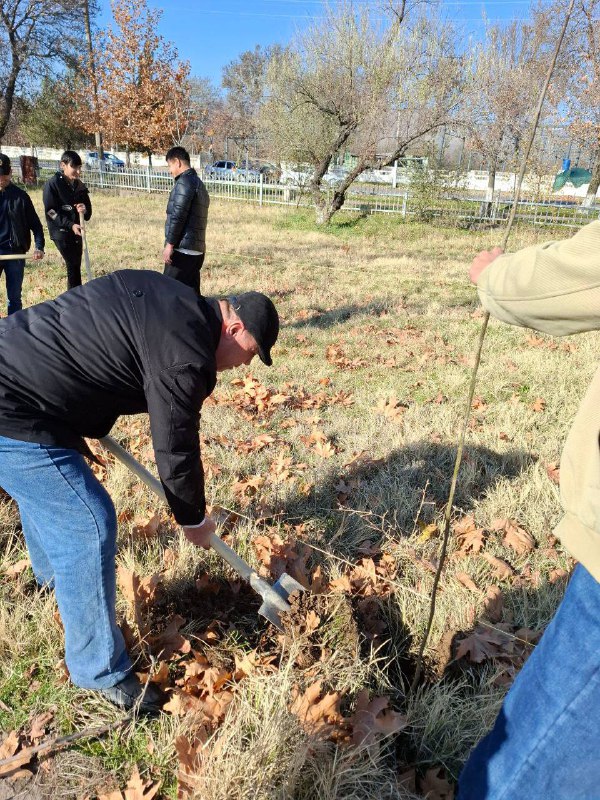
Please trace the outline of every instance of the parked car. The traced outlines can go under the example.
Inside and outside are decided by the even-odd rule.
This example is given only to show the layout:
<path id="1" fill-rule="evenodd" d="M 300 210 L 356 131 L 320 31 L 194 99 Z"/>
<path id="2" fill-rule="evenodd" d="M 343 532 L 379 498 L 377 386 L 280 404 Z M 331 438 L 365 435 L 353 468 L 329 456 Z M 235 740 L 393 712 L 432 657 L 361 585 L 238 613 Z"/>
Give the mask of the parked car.
<path id="1" fill-rule="evenodd" d="M 213 163 L 204 168 L 204 174 L 206 178 L 221 180 L 232 180 L 236 178 L 237 170 L 236 164 L 234 161 L 222 160 Z"/>
<path id="2" fill-rule="evenodd" d="M 259 182 L 262 175 L 262 180 L 266 183 L 277 183 L 282 172 L 275 165 L 269 162 L 249 161 L 247 165 L 245 159 L 237 164 L 237 176 L 238 180 L 245 180 L 251 182 Z"/>
<path id="3" fill-rule="evenodd" d="M 241 181 L 254 182 L 260 182 L 260 170 L 259 166 L 250 161 L 248 165 L 244 159 L 237 165 L 236 172 L 236 179 Z"/>
<path id="4" fill-rule="evenodd" d="M 123 161 L 112 153 L 105 151 L 103 154 L 102 169 L 106 171 L 114 171 L 121 172 L 125 170 L 125 162 Z M 97 152 L 88 152 L 85 159 L 86 166 L 93 169 L 100 169 L 101 161 Z"/>
<path id="5" fill-rule="evenodd" d="M 309 183 L 313 173 L 307 165 L 291 165 L 282 163 L 282 169 L 279 182 L 286 185 L 305 186 Z"/>

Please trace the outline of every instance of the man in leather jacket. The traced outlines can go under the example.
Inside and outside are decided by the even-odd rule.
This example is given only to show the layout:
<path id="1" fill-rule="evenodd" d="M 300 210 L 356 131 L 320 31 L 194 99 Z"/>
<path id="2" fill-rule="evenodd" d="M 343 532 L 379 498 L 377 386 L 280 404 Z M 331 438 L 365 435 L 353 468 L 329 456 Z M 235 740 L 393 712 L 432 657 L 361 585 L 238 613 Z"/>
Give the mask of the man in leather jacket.
<path id="1" fill-rule="evenodd" d="M 170 149 L 166 155 L 169 171 L 176 181 L 168 199 L 163 258 L 165 265 L 164 274 L 176 279 L 200 293 L 200 271 L 205 257 L 205 235 L 208 215 L 209 197 L 204 184 L 190 164 L 189 153 L 182 147 L 177 146 Z"/>
<path id="2" fill-rule="evenodd" d="M 82 236 L 79 213 L 82 212 L 86 221 L 92 217 L 92 207 L 87 188 L 80 180 L 82 164 L 80 156 L 74 151 L 66 151 L 61 155 L 60 170 L 44 185 L 43 198 L 47 222 L 50 236 L 64 259 L 67 270 L 67 290 L 81 285 Z"/>
<path id="3" fill-rule="evenodd" d="M 45 242 L 42 225 L 28 194 L 11 182 L 11 163 L 9 157 L 0 153 L 0 254 L 5 255 L 27 253 L 31 244 L 31 231 L 34 235 L 35 245 L 33 260 L 37 261 L 43 259 Z M 8 314 L 12 314 L 22 308 L 21 295 L 25 263 L 24 259 L 0 261 L 0 273 L 5 272 L 8 303 Z"/>
<path id="4" fill-rule="evenodd" d="M 152 685 L 145 691 L 136 676 L 115 616 L 117 516 L 107 491 L 96 478 L 82 455 L 89 452 L 83 437 L 98 438 L 106 435 L 120 415 L 148 413 L 158 473 L 169 505 L 187 540 L 208 549 L 216 524 L 207 511 L 199 429 L 202 405 L 215 388 L 218 372 L 249 363 L 257 355 L 268 367 L 279 330 L 279 315 L 270 299 L 256 291 L 223 298 L 204 298 L 182 284 L 153 271 L 121 269 L 0 321 L 0 486 L 17 501 L 34 574 L 39 584 L 54 588 L 65 634 L 65 659 L 73 684 L 98 691 L 114 704 L 130 708 L 142 697 L 140 711 L 155 711 L 161 701 Z"/>

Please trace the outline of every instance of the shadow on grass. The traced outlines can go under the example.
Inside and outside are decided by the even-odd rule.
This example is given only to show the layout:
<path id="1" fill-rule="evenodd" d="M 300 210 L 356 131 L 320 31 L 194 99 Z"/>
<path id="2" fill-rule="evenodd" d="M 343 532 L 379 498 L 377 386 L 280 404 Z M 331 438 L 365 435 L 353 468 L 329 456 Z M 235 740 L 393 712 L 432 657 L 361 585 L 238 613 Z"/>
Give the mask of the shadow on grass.
<path id="1" fill-rule="evenodd" d="M 394 451 L 386 459 L 372 459 L 366 454 L 359 456 L 342 471 L 332 470 L 318 482 L 310 498 L 292 498 L 280 510 L 284 519 L 316 518 L 346 556 L 354 554 L 354 547 L 373 534 L 368 524 L 368 517 L 385 518 L 400 535 L 411 534 L 418 519 L 428 525 L 447 502 L 456 454 L 456 445 L 423 441 Z M 517 478 L 535 458 L 530 452 L 516 449 L 501 453 L 482 446 L 465 446 L 454 502 L 454 507 L 466 513 L 500 480 Z M 343 536 L 332 530 L 332 519 L 346 518 Z"/>
<path id="2" fill-rule="evenodd" d="M 311 328 L 326 329 L 347 321 L 354 316 L 361 315 L 369 315 L 378 317 L 389 311 L 389 305 L 381 301 L 375 301 L 362 306 L 354 304 L 324 311 L 316 311 L 311 316 L 301 320 L 297 320 L 282 327 L 294 329 Z"/>

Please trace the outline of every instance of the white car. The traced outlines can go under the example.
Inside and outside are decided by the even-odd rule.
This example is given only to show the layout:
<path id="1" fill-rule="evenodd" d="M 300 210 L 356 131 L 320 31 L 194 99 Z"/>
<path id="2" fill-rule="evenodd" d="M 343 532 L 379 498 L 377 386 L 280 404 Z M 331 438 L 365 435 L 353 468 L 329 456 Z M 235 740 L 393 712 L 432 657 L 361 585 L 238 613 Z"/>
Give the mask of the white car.
<path id="1" fill-rule="evenodd" d="M 225 180 L 232 180 L 236 179 L 237 173 L 236 163 L 233 161 L 225 160 L 215 161 L 212 165 L 205 167 L 204 172 L 205 177 L 210 179 Z"/>
<path id="2" fill-rule="evenodd" d="M 112 153 L 104 151 L 102 163 L 102 169 L 105 171 L 112 171 L 121 172 L 125 170 L 125 163 L 119 158 Z M 87 152 L 85 159 L 86 166 L 92 169 L 100 169 L 101 161 L 97 152 Z"/>

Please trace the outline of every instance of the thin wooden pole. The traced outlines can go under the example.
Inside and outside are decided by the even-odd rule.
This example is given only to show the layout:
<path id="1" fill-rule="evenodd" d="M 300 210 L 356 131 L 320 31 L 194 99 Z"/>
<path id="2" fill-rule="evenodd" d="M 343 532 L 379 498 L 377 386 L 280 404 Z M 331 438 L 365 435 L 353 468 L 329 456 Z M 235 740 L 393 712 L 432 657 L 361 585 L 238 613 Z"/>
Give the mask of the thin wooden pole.
<path id="1" fill-rule="evenodd" d="M 81 230 L 83 243 L 83 250 L 84 258 L 87 280 L 89 281 L 93 279 L 91 268 L 90 261 L 84 215 L 80 210 L 79 217 Z"/>
<path id="2" fill-rule="evenodd" d="M 490 315 L 486 311 L 479 337 L 464 416 L 457 451 L 449 495 L 445 510 L 445 522 L 438 566 L 433 584 L 428 622 L 417 656 L 416 669 L 410 688 L 411 693 L 416 689 L 422 672 L 424 653 L 430 634 L 435 614 L 436 596 L 447 553 L 453 504 L 471 409 L 483 345 Z M 574 5 L 575 0 L 570 0 L 570 2 L 548 71 L 540 93 L 534 118 L 520 168 L 512 206 L 501 247 L 506 248 L 514 222 L 528 160 L 538 126 L 547 91 L 558 57 Z"/>

